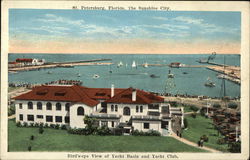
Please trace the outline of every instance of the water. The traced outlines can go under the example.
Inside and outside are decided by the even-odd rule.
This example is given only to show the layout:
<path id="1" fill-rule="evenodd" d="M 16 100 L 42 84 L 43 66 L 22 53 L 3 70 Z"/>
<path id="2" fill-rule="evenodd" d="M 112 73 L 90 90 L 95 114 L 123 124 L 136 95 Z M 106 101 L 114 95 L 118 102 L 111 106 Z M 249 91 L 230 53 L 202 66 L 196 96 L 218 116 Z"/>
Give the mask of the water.
<path id="1" fill-rule="evenodd" d="M 99 54 L 9 54 L 9 61 L 15 61 L 16 58 L 33 58 L 44 59 L 48 62 L 59 62 L 72 61 L 87 60 L 105 58 L 110 58 L 115 65 L 107 66 L 76 66 L 73 68 L 59 68 L 43 69 L 35 71 L 29 71 L 19 72 L 14 74 L 10 73 L 9 76 L 9 82 L 26 82 L 34 84 L 44 83 L 60 79 L 79 80 L 83 81 L 83 86 L 92 87 L 109 88 L 113 83 L 116 88 L 123 88 L 134 87 L 148 91 L 152 91 L 162 93 L 166 92 L 174 94 L 203 95 L 214 97 L 221 97 L 221 88 L 222 80 L 216 77 L 217 73 L 205 68 L 170 68 L 166 66 L 158 67 L 149 66 L 147 69 L 139 65 L 136 69 L 131 67 L 133 60 L 138 64 L 148 63 L 149 64 L 169 64 L 172 62 L 179 62 L 190 65 L 201 65 L 195 61 L 201 58 L 206 58 L 210 55 L 199 54 L 179 55 L 146 54 L 142 55 L 138 54 L 118 54 L 120 55 L 110 54 L 101 55 Z M 240 96 L 240 86 L 232 82 L 226 80 L 226 92 L 227 96 L 236 97 Z M 226 64 L 231 65 L 240 66 L 240 56 L 232 54 L 230 55 L 225 55 L 226 59 Z M 216 83 L 216 87 L 211 88 L 203 86 L 209 76 L 212 81 Z M 224 61 L 223 55 L 216 55 L 216 57 L 213 61 L 217 63 L 223 63 Z M 169 69 L 176 77 L 172 79 L 168 79 L 167 76 Z M 124 65 L 118 69 L 117 65 L 121 60 Z M 161 76 L 158 78 L 150 78 L 151 73 L 157 76 Z M 101 76 L 97 79 L 93 79 L 94 74 Z M 77 77 L 78 73 L 80 73 L 81 77 Z M 53 74 L 48 74 L 49 70 Z M 111 69 L 113 73 L 109 73 Z M 187 72 L 187 74 L 183 74 L 183 72 Z"/>

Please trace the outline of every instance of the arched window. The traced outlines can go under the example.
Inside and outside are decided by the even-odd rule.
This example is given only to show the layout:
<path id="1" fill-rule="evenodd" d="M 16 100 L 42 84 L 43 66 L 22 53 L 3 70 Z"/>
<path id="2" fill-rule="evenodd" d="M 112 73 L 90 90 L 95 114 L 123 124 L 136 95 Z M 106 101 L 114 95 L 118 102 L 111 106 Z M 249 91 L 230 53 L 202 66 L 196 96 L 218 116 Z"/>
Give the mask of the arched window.
<path id="1" fill-rule="evenodd" d="M 139 112 L 139 106 L 136 106 L 136 112 Z"/>
<path id="2" fill-rule="evenodd" d="M 65 110 L 68 111 L 69 111 L 70 105 L 70 103 L 66 103 L 65 106 Z"/>
<path id="3" fill-rule="evenodd" d="M 42 110 L 42 103 L 41 102 L 37 102 L 37 110 Z"/>
<path id="4" fill-rule="evenodd" d="M 33 109 L 33 103 L 32 102 L 28 102 L 28 109 Z"/>
<path id="5" fill-rule="evenodd" d="M 56 110 L 61 110 L 61 103 L 56 103 Z"/>
<path id="6" fill-rule="evenodd" d="M 77 115 L 84 115 L 84 108 L 82 107 L 78 107 L 77 111 Z"/>
<path id="7" fill-rule="evenodd" d="M 140 106 L 140 112 L 143 112 L 143 106 Z"/>
<path id="8" fill-rule="evenodd" d="M 115 111 L 114 110 L 114 105 L 111 105 L 111 112 Z"/>
<path id="9" fill-rule="evenodd" d="M 115 110 L 117 113 L 118 109 L 118 105 L 115 105 Z"/>
<path id="10" fill-rule="evenodd" d="M 130 115 L 130 108 L 128 107 L 124 107 L 123 111 L 123 115 Z"/>
<path id="11" fill-rule="evenodd" d="M 49 102 L 47 102 L 46 107 L 47 110 L 52 110 L 52 104 Z"/>

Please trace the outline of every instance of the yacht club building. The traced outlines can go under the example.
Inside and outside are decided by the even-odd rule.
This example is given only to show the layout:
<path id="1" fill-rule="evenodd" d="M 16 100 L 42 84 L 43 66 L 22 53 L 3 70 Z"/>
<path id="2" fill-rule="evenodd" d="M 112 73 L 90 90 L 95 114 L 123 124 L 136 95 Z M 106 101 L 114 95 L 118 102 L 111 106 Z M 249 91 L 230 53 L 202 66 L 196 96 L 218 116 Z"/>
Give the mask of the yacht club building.
<path id="1" fill-rule="evenodd" d="M 16 122 L 20 121 L 22 123 L 27 122 L 28 124 L 32 123 L 63 124 L 67 125 L 73 128 L 84 128 L 85 126 L 83 119 L 87 115 L 96 119 L 100 126 L 105 125 L 112 129 L 113 128 L 120 127 L 124 128 L 126 133 L 129 133 L 133 130 L 146 131 L 153 130 L 157 130 L 163 135 L 167 135 L 173 132 L 179 132 L 183 124 L 183 118 L 184 114 L 182 108 L 174 108 L 164 101 L 164 98 L 142 90 L 131 88 L 123 89 L 125 88 L 114 88 L 113 84 L 110 88 L 91 88 L 75 85 L 46 85 L 34 87 L 30 92 L 15 97 L 16 115 Z"/>

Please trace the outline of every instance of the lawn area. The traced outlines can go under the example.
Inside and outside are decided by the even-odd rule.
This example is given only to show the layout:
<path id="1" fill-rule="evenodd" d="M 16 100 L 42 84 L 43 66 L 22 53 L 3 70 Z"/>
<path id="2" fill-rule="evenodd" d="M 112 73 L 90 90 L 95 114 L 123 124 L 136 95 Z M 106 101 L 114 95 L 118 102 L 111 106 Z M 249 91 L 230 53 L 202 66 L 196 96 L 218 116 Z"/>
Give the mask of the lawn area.
<path id="1" fill-rule="evenodd" d="M 30 128 L 16 127 L 14 120 L 9 120 L 8 129 L 8 134 L 9 151 L 28 151 L 28 147 L 31 146 L 33 151 L 82 151 L 103 152 L 107 151 L 122 152 L 204 152 L 206 151 L 185 144 L 171 137 L 137 136 L 89 136 L 68 134 L 66 130 L 59 130 L 47 128 L 45 129 L 43 134 L 38 134 L 38 128 Z M 34 135 L 34 140 L 30 140 L 31 135 Z"/>
<path id="2" fill-rule="evenodd" d="M 196 143 L 197 143 L 202 135 L 207 135 L 209 139 L 208 142 L 204 142 L 204 145 L 210 147 L 224 152 L 228 152 L 227 149 L 227 144 L 221 145 L 217 144 L 217 140 L 223 137 L 220 134 L 218 137 L 218 131 L 214 129 L 212 122 L 212 120 L 208 118 L 206 118 L 200 115 L 197 115 L 196 118 L 194 118 L 190 116 L 186 116 L 188 123 L 188 129 L 183 131 L 183 132 L 182 136 L 187 139 Z"/>

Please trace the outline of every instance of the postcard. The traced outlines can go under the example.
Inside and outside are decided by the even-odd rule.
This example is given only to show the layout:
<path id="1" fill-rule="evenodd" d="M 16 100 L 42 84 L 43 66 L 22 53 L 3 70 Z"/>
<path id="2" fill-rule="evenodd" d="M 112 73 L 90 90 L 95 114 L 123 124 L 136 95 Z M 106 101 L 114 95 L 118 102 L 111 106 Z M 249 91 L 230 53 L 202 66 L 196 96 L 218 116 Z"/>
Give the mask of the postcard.
<path id="1" fill-rule="evenodd" d="M 133 159 L 137 160 L 144 159 L 247 159 L 249 155 L 249 14 L 249 2 L 199 2 L 145 1 L 39 1 L 3 1 L 2 19 L 1 78 L 1 159 Z"/>

